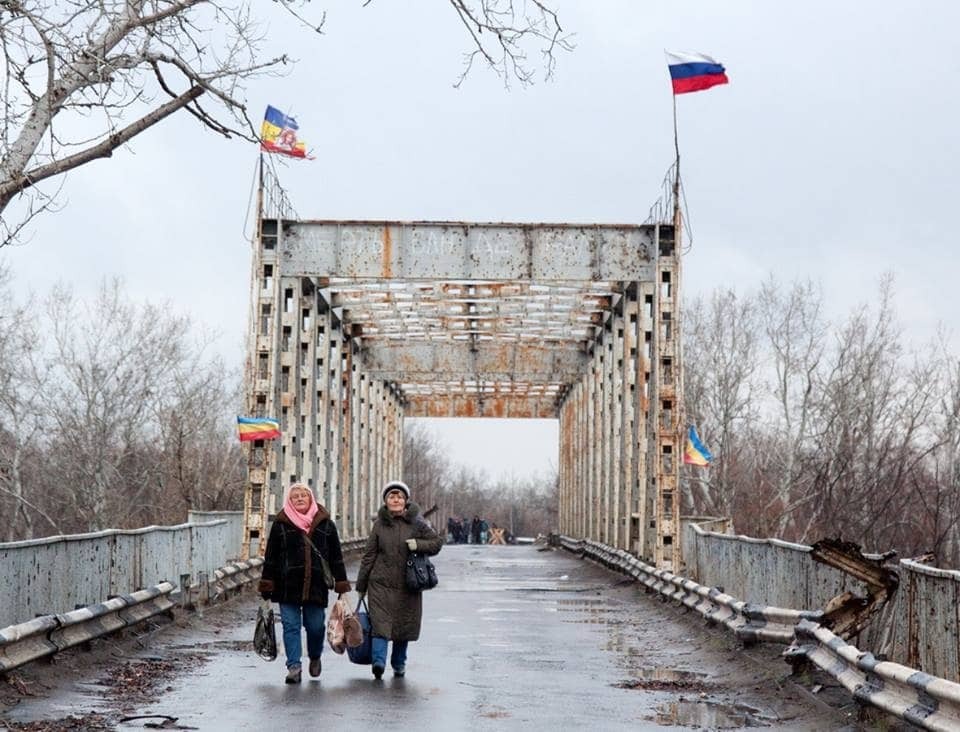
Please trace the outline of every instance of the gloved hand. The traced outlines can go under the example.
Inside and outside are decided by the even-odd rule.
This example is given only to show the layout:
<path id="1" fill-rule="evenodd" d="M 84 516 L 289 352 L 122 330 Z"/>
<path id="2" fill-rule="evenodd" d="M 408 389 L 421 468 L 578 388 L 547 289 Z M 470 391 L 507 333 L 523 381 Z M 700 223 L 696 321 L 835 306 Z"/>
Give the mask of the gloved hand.
<path id="1" fill-rule="evenodd" d="M 268 593 L 261 593 L 261 596 L 262 600 L 269 602 L 270 600 L 270 594 Z"/>
<path id="2" fill-rule="evenodd" d="M 407 549 L 412 552 L 417 550 L 417 540 L 412 538 L 406 540 Z"/>

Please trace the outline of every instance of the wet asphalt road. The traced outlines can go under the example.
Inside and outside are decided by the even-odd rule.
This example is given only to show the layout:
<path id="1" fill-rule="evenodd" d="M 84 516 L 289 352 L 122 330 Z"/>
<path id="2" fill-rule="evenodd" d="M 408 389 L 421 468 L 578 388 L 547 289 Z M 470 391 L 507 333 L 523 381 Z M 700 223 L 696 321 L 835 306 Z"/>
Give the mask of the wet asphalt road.
<path id="1" fill-rule="evenodd" d="M 179 726 L 207 731 L 340 729 L 549 730 L 626 730 L 675 728 L 828 730 L 853 729 L 843 713 L 818 703 L 787 679 L 789 668 L 772 652 L 742 654 L 729 632 L 705 628 L 699 617 L 658 601 L 621 576 L 560 551 L 540 551 L 535 546 L 447 546 L 435 560 L 441 584 L 425 596 L 422 639 L 410 646 L 406 678 L 374 681 L 367 666 L 358 666 L 324 648 L 322 676 L 294 686 L 283 684 L 283 658 L 264 663 L 249 648 L 258 600 L 251 594 L 207 613 L 184 629 L 167 628 L 140 653 L 157 658 L 189 657 L 196 660 L 163 687 L 153 702 L 126 702 L 125 714 L 165 714 L 177 717 Z M 6 717 L 22 720 L 102 707 L 88 678 L 54 694 L 49 700 L 17 705 Z M 116 729 L 143 729 L 145 720 L 120 723 Z"/>

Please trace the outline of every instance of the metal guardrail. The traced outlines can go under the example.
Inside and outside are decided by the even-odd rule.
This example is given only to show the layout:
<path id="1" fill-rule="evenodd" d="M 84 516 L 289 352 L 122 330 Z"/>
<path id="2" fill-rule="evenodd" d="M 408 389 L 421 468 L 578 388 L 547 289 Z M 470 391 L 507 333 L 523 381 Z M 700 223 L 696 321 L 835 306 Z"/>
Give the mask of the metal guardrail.
<path id="1" fill-rule="evenodd" d="M 957 731 L 960 727 L 960 685 L 893 662 L 877 660 L 871 653 L 861 651 L 816 623 L 801 621 L 796 628 L 796 643 L 787 652 L 794 655 L 801 654 L 835 678 L 860 702 L 872 705 L 922 728 L 930 730 Z"/>
<path id="2" fill-rule="evenodd" d="M 175 606 L 169 597 L 175 586 L 167 581 L 152 587 L 63 614 L 43 616 L 27 622 L 0 629 L 0 673 L 4 673 L 30 662 L 138 623 L 157 614 L 169 611 Z"/>
<path id="3" fill-rule="evenodd" d="M 230 595 L 232 591 L 259 579 L 263 559 L 258 557 L 248 560 L 230 563 L 214 571 L 212 580 L 203 572 L 199 573 L 198 582 L 191 584 L 189 575 L 182 576 L 179 591 L 179 598 L 181 606 L 189 609 L 215 602 Z"/>
<path id="4" fill-rule="evenodd" d="M 351 553 L 361 551 L 365 546 L 368 538 L 366 537 L 347 540 L 343 540 L 341 543 L 341 549 L 343 553 Z"/>
<path id="5" fill-rule="evenodd" d="M 924 729 L 955 732 L 960 729 L 960 684 L 894 662 L 878 660 L 873 654 L 859 650 L 818 623 L 825 615 L 821 612 L 755 606 L 736 600 L 717 588 L 708 588 L 664 570 L 659 570 L 628 553 L 597 542 L 553 535 L 551 542 L 569 551 L 598 562 L 611 569 L 633 576 L 651 590 L 697 611 L 709 621 L 721 622 L 741 639 L 747 641 L 768 641 L 792 645 L 783 654 L 791 664 L 803 657 L 839 681 L 858 702 L 870 705 Z"/>
<path id="6" fill-rule="evenodd" d="M 214 571 L 212 579 L 207 580 L 206 573 L 200 573 L 200 581 L 190 584 L 190 575 L 183 575 L 179 589 L 165 581 L 151 587 L 62 614 L 41 616 L 32 620 L 0 629 L 0 673 L 5 673 L 25 664 L 134 625 L 161 613 L 169 613 L 177 605 L 171 597 L 176 591 L 181 607 L 192 608 L 222 599 L 241 587 L 258 579 L 263 560 L 256 558 L 248 561 L 231 563 Z"/>
<path id="7" fill-rule="evenodd" d="M 794 640 L 794 625 L 803 620 L 818 621 L 824 616 L 821 611 L 805 610 L 753 605 L 736 599 L 717 588 L 706 587 L 665 570 L 659 570 L 628 553 L 591 540 L 575 540 L 568 537 L 559 537 L 559 543 L 563 548 L 594 560 L 610 568 L 632 576 L 645 585 L 648 589 L 698 612 L 709 622 L 722 624 L 745 643 L 766 642 L 789 644 Z"/>

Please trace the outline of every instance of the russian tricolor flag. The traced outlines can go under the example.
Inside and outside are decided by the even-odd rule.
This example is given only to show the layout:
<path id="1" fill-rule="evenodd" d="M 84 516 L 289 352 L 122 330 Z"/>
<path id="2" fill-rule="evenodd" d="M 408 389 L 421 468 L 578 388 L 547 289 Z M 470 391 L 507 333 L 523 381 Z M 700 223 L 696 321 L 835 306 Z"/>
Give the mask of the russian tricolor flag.
<path id="1" fill-rule="evenodd" d="M 701 54 L 674 52 L 665 51 L 669 70 L 675 95 L 708 89 L 714 86 L 729 83 L 724 67 L 711 57 Z"/>

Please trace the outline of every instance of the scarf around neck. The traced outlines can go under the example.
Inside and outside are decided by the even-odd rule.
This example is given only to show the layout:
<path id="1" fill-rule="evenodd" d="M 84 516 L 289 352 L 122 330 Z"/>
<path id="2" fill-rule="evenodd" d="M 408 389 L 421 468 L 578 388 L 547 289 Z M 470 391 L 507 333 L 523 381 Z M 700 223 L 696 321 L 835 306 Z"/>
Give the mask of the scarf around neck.
<path id="1" fill-rule="evenodd" d="M 288 487 L 284 496 L 283 511 L 287 518 L 297 527 L 305 533 L 309 533 L 310 528 L 319 508 L 312 491 L 306 484 L 300 483 L 295 483 Z M 302 488 L 307 490 L 311 499 L 310 506 L 305 513 L 300 513 L 293 505 L 290 500 L 290 495 L 295 488 Z"/>

